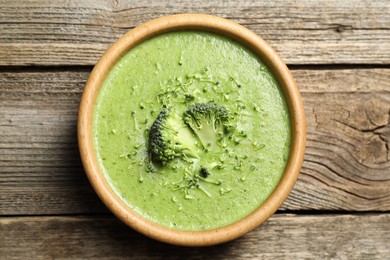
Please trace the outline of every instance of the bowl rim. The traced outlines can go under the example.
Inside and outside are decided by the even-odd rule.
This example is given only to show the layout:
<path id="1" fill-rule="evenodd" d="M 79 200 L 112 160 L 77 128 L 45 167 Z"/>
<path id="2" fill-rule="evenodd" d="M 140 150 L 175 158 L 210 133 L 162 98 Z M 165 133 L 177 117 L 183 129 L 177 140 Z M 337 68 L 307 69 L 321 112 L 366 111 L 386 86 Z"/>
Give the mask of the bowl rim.
<path id="1" fill-rule="evenodd" d="M 77 132 L 79 148 L 82 163 L 88 178 L 95 191 L 107 207 L 120 219 L 130 227 L 147 236 L 166 243 L 184 246 L 208 246 L 223 243 L 237 238 L 254 229 L 268 219 L 282 204 L 292 189 L 298 177 L 303 162 L 306 139 L 306 126 L 305 115 L 301 98 L 295 81 L 288 68 L 275 51 L 258 35 L 246 28 L 232 21 L 220 17 L 203 14 L 178 14 L 158 18 L 145 23 L 128 32 L 120 38 L 107 50 L 94 67 L 86 84 L 82 95 L 79 110 L 77 126 Z M 291 150 L 283 176 L 274 190 L 264 203 L 259 206 L 256 210 L 237 222 L 216 229 L 201 231 L 185 231 L 173 229 L 157 224 L 139 215 L 128 207 L 113 190 L 100 169 L 94 148 L 92 130 L 94 105 L 101 86 L 110 70 L 123 55 L 136 45 L 154 36 L 169 32 L 182 30 L 201 30 L 223 35 L 236 40 L 254 52 L 271 70 L 281 87 L 288 106 L 291 126 Z"/>

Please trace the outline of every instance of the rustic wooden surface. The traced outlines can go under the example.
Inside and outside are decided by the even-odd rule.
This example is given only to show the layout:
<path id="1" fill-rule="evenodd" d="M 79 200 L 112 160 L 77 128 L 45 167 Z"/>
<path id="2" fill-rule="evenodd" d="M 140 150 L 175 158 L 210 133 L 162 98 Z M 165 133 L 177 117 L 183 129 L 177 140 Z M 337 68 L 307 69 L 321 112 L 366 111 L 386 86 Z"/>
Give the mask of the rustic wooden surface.
<path id="1" fill-rule="evenodd" d="M 88 0 L 61 1 L 41 0 L 30 1 L 0 0 L 2 14 L 0 18 L 0 65 L 93 65 L 108 46 L 126 31 L 153 18 L 174 13 L 206 13 L 228 18 L 248 27 L 260 35 L 282 54 L 287 63 L 296 64 L 352 63 L 357 64 L 388 64 L 390 59 L 390 37 L 389 33 L 390 23 L 390 6 L 387 0 L 368 1 L 364 0 L 339 1 L 335 0 L 310 0 L 288 1 L 281 0 L 263 1 L 236 1 L 216 0 L 210 1 L 194 0 L 189 2 L 182 0 L 175 1 L 163 0 L 156 1 L 142 0 L 135 1 L 109 0 L 98 1 Z"/>
<path id="2" fill-rule="evenodd" d="M 144 259 L 259 259 L 267 258 L 280 259 L 379 259 L 389 253 L 390 235 L 388 228 L 390 214 L 346 215 L 321 215 L 317 216 L 284 214 L 278 214 L 261 226 L 240 239 L 222 245 L 204 248 L 184 248 L 164 244 L 148 239 L 129 229 L 117 219 L 109 216 L 61 217 L 32 217 L 0 218 L 4 236 L 0 248 L 0 255 L 18 258 L 22 253 L 32 259 L 79 258 L 109 258 Z"/>
<path id="3" fill-rule="evenodd" d="M 390 88 L 390 2 L 386 0 L 370 1 L 355 0 L 345 1 L 199 1 L 91 1 L 0 1 L 0 259 L 53 258 L 125 258 L 144 259 L 153 258 L 180 259 L 184 257 L 198 259 L 209 257 L 217 259 L 236 258 L 334 259 L 384 259 L 390 255 Z M 79 158 L 76 135 L 76 120 L 80 96 L 92 66 L 108 46 L 126 31 L 147 20 L 164 15 L 185 12 L 208 13 L 231 19 L 244 25 L 258 33 L 275 48 L 290 67 L 302 94 L 307 120 L 308 138 L 304 164 L 298 181 L 286 202 L 266 224 L 240 239 L 224 245 L 203 249 L 185 249 L 161 244 L 135 233 L 115 219 L 101 203 L 87 181 Z"/>

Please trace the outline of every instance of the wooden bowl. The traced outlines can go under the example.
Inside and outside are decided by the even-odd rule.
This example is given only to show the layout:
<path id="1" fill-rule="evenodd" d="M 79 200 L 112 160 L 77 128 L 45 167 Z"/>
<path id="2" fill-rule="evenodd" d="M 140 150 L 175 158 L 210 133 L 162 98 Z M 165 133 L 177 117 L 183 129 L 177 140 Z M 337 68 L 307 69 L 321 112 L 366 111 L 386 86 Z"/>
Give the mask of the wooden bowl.
<path id="1" fill-rule="evenodd" d="M 305 116 L 300 95 L 295 82 L 289 70 L 274 50 L 263 40 L 253 32 L 238 24 L 228 20 L 214 16 L 199 14 L 180 14 L 159 18 L 146 23 L 130 31 L 113 44 L 106 52 L 95 66 L 86 84 L 81 101 L 78 119 L 78 138 L 81 157 L 85 171 L 93 187 L 106 206 L 122 221 L 139 232 L 154 239 L 168 243 L 185 246 L 209 246 L 229 241 L 241 236 L 255 228 L 268 219 L 280 206 L 287 197 L 294 185 L 300 171 L 304 155 L 306 135 L 306 129 Z M 198 30 L 212 32 L 226 36 L 236 40 L 251 50 L 269 67 L 281 86 L 289 108 L 291 124 L 291 152 L 283 176 L 275 189 L 265 202 L 249 215 L 235 223 L 217 229 L 204 231 L 180 231 L 161 226 L 142 217 L 129 208 L 114 192 L 105 178 L 99 167 L 93 143 L 92 128 L 92 121 L 95 102 L 100 89 L 106 76 L 117 61 L 133 47 L 155 35 L 178 30 Z"/>

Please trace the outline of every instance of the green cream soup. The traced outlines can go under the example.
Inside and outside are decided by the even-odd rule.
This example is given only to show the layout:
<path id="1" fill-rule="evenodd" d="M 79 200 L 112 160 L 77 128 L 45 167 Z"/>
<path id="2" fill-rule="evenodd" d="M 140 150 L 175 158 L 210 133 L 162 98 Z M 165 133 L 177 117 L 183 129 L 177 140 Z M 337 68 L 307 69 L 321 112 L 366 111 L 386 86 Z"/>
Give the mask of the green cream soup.
<path id="1" fill-rule="evenodd" d="M 209 230 L 230 224 L 248 215 L 261 205 L 276 187 L 284 171 L 290 150 L 290 124 L 287 106 L 280 87 L 268 68 L 249 50 L 242 45 L 228 38 L 210 33 L 190 31 L 161 34 L 140 44 L 124 55 L 109 73 L 100 91 L 94 112 L 93 133 L 96 151 L 101 170 L 118 196 L 132 209 L 143 217 L 166 227 L 182 230 Z M 197 103 L 215 103 L 224 107 L 232 118 L 233 129 L 220 145 L 220 150 L 211 152 L 203 151 L 198 158 L 176 158 L 163 166 L 152 160 L 149 151 L 149 137 L 152 125 L 161 111 L 168 107 L 180 117 L 186 109 Z M 206 166 L 208 175 L 201 172 L 201 168 Z"/>

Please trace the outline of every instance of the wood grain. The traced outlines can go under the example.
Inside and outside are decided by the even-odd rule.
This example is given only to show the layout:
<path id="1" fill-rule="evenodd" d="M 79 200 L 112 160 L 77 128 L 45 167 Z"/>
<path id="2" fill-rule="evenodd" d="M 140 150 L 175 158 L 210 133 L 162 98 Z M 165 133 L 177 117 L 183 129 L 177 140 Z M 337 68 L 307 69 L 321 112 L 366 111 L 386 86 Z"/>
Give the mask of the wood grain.
<path id="1" fill-rule="evenodd" d="M 305 160 L 299 179 L 281 210 L 313 210 L 374 211 L 390 211 L 390 126 L 389 122 L 390 104 L 390 69 L 330 69 L 326 70 L 298 69 L 293 72 L 302 93 L 307 118 L 308 136 Z M 49 71 L 33 70 L 21 72 L 14 70 L 0 72 L 0 215 L 83 214 L 107 212 L 88 183 L 81 165 L 77 146 L 76 127 L 77 110 L 81 92 L 91 68 L 80 68 L 72 70 L 53 69 Z"/>
<path id="2" fill-rule="evenodd" d="M 191 248 L 177 247 L 160 243 L 149 239 L 133 231 L 118 220 L 110 216 L 70 217 L 18 217 L 0 218 L 0 254 L 7 259 L 24 259 L 27 255 L 33 259 L 81 258 L 86 259 L 117 259 L 121 258 L 132 259 L 278 259 L 385 259 L 390 253 L 390 214 L 370 215 L 322 215 L 318 216 L 302 215 L 278 214 L 272 217 L 263 225 L 241 238 L 223 245 L 203 248 Z"/>
<path id="3" fill-rule="evenodd" d="M 182 0 L 172 2 L 168 0 L 154 1 L 141 0 L 137 1 L 91 1 L 93 0 L 58 2 L 48 0 L 32 1 L 19 1 L 17 6 L 13 0 L 0 0 L 1 11 L 0 20 L 0 66 L 51 65 L 94 65 L 106 48 L 119 37 L 132 28 L 151 19 L 166 15 L 180 13 L 203 13 L 215 15 L 233 20 L 253 30 L 271 44 L 288 64 L 389 64 L 390 58 L 390 4 L 388 0 L 368 1 L 363 0 L 349 1 L 324 0 L 316 1 L 309 0 L 287 1 L 231 1 L 213 0 L 209 1 L 195 0 L 190 2 Z"/>

